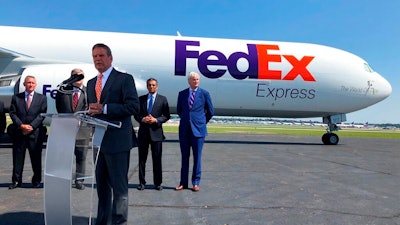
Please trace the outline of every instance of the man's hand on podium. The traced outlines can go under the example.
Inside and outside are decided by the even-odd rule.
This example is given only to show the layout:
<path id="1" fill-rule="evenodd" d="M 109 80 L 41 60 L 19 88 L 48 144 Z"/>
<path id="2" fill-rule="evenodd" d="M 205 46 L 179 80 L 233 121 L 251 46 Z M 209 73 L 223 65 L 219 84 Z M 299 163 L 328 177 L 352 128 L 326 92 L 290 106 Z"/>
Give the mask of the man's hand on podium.
<path id="1" fill-rule="evenodd" d="M 99 103 L 92 103 L 90 104 L 89 105 L 89 115 L 93 116 L 94 115 L 102 114 L 103 112 L 103 105 Z"/>

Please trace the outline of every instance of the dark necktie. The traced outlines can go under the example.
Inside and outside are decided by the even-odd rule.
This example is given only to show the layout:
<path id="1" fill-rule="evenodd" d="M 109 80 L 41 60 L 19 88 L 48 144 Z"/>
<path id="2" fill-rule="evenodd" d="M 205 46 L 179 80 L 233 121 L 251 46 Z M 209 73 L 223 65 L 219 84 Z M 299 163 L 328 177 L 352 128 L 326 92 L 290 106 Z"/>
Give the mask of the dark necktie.
<path id="1" fill-rule="evenodd" d="M 151 94 L 150 97 L 148 105 L 148 114 L 150 114 L 152 110 L 153 104 L 153 97 Z"/>
<path id="2" fill-rule="evenodd" d="M 189 102 L 189 108 L 191 109 L 193 105 L 195 96 L 195 91 L 192 91 L 192 94 L 190 95 Z"/>
<path id="3" fill-rule="evenodd" d="M 75 110 L 77 108 L 79 96 L 78 98 L 78 91 L 77 89 L 74 93 L 73 98 L 73 109 Z"/>

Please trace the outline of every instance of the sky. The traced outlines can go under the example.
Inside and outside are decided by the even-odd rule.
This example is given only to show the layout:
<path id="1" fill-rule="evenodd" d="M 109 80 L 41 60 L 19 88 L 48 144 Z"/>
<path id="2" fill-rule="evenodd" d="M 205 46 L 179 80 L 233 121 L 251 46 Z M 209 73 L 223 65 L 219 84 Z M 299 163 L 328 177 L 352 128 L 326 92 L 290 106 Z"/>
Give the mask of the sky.
<path id="1" fill-rule="evenodd" d="M 393 91 L 391 96 L 379 103 L 359 111 L 347 114 L 347 122 L 365 123 L 400 123 L 399 115 L 400 111 L 400 1 L 396 0 L 257 0 L 222 0 L 180 1 L 176 0 L 160 1 L 117 0 L 107 1 L 71 0 L 67 1 L 47 0 L 36 1 L 26 0 L 15 0 L 0 4 L 0 25 L 102 31 L 171 35 L 176 35 L 178 31 L 185 36 L 276 41 L 302 42 L 326 45 L 356 54 L 368 62 L 373 69 L 383 76 L 391 83 Z"/>

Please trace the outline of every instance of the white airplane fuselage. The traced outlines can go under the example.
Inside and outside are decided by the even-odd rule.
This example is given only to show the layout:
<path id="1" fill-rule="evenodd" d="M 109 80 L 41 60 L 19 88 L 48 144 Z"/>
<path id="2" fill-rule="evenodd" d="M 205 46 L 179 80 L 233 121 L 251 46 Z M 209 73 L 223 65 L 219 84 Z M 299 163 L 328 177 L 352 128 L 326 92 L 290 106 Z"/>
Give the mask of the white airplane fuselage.
<path id="1" fill-rule="evenodd" d="M 266 41 L 205 38 L 88 31 L 10 27 L 0 26 L 0 81 L 8 77 L 14 77 L 9 86 L 0 84 L 0 97 L 8 107 L 10 95 L 25 89 L 20 81 L 17 90 L 12 86 L 20 76 L 23 80 L 25 75 L 33 75 L 37 77 L 38 86 L 36 90 L 48 96 L 49 113 L 55 112 L 53 95 L 57 89 L 57 84 L 68 78 L 71 70 L 75 67 L 83 67 L 86 81 L 98 74 L 92 63 L 91 48 L 95 43 L 105 43 L 111 48 L 113 55 L 113 66 L 133 74 L 139 95 L 147 93 L 146 80 L 152 76 L 159 81 L 159 92 L 168 98 L 172 113 L 175 113 L 178 91 L 188 87 L 187 74 L 191 71 L 197 71 L 201 76 L 200 86 L 210 91 L 216 115 L 233 116 L 250 116 L 292 118 L 321 117 L 327 118 L 363 109 L 383 100 L 391 94 L 392 88 L 388 81 L 371 69 L 366 61 L 355 55 L 335 48 L 314 44 Z"/>

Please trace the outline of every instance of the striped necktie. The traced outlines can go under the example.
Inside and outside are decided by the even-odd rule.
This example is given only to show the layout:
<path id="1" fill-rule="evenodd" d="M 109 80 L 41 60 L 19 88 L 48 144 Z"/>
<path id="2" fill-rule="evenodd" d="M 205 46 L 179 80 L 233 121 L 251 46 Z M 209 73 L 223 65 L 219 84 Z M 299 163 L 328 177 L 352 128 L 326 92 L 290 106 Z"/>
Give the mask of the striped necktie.
<path id="1" fill-rule="evenodd" d="M 193 105 L 195 96 L 195 92 L 193 89 L 191 96 L 190 94 L 189 103 L 189 108 L 191 109 Z"/>
<path id="2" fill-rule="evenodd" d="M 77 108 L 79 97 L 79 91 L 77 90 L 75 90 L 73 97 L 73 109 L 75 110 Z"/>

